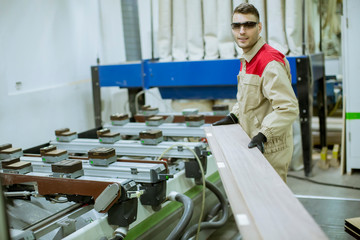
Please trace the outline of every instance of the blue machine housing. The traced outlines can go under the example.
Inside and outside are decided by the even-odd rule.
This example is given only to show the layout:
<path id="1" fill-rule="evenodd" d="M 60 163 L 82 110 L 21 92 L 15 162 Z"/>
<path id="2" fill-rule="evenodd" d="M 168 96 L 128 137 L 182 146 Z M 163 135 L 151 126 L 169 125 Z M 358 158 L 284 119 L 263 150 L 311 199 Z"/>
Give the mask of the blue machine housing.
<path id="1" fill-rule="evenodd" d="M 108 65 L 98 66 L 100 87 L 116 86 L 126 88 L 133 88 L 137 87 L 147 89 L 154 87 L 158 87 L 163 99 L 230 99 L 236 97 L 237 87 L 237 77 L 240 67 L 240 63 L 239 59 L 227 59 L 225 60 L 209 60 L 193 61 L 165 62 L 146 60 L 136 63 L 116 65 Z M 301 58 L 305 58 L 306 56 L 287 57 L 290 65 L 292 80 L 292 85 L 296 84 L 297 75 L 296 68 L 296 59 Z M 296 87 L 293 89 L 296 91 Z"/>
<path id="2" fill-rule="evenodd" d="M 142 70 L 142 63 L 138 62 L 139 63 L 133 63 L 117 65 L 99 65 L 98 68 L 100 87 L 107 87 L 116 86 L 128 88 L 134 88 L 143 86 Z"/>

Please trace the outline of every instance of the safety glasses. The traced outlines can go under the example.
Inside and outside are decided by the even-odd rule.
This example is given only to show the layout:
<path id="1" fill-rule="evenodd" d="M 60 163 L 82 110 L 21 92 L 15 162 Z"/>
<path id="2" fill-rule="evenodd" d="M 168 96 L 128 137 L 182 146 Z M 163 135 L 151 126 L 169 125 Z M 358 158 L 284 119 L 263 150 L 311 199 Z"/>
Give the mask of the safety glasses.
<path id="1" fill-rule="evenodd" d="M 231 26 L 234 31 L 239 31 L 241 28 L 242 25 L 245 29 L 251 29 L 255 27 L 258 23 L 259 22 L 250 21 L 246 21 L 248 22 L 235 22 L 231 24 Z"/>

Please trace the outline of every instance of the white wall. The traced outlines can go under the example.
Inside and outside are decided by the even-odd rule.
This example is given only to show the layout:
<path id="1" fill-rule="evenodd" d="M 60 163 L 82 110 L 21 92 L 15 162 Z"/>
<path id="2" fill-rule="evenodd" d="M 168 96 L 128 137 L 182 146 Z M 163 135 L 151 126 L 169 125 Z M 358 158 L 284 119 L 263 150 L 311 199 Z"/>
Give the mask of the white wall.
<path id="1" fill-rule="evenodd" d="M 74 131 L 81 132 L 94 127 L 94 118 L 92 96 L 90 67 L 95 64 L 98 56 L 103 63 L 125 61 L 123 45 L 122 24 L 115 22 L 113 26 L 105 25 L 106 20 L 113 19 L 113 22 L 121 18 L 120 2 L 112 0 L 107 2 L 111 7 L 107 7 L 95 0 L 39 0 L 35 1 L 17 0 L 0 0 L 0 135 L 0 144 L 7 143 L 12 143 L 14 147 L 20 147 L 24 149 L 44 143 L 54 138 L 54 129 L 68 127 Z M 109 35 L 112 35 L 111 41 L 107 40 Z"/>

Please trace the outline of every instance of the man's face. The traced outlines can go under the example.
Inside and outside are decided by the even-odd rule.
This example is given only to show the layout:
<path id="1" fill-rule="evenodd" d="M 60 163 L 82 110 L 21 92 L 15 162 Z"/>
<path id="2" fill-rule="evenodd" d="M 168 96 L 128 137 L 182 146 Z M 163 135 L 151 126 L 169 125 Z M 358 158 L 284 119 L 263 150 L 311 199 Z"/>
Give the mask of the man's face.
<path id="1" fill-rule="evenodd" d="M 255 15 L 249 14 L 245 14 L 235 13 L 233 16 L 232 28 L 232 32 L 235 40 L 237 44 L 240 48 L 242 48 L 245 53 L 247 52 L 254 46 L 258 39 L 261 31 L 262 27 L 261 23 L 257 23 L 257 19 Z"/>

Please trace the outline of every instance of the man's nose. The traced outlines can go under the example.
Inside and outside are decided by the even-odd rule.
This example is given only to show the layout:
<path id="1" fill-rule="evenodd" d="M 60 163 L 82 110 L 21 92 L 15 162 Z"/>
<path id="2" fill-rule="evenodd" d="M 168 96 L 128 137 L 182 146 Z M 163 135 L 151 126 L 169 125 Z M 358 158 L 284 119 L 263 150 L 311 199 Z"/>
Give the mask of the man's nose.
<path id="1" fill-rule="evenodd" d="M 244 34 L 245 32 L 245 28 L 242 24 L 240 27 L 239 33 L 240 31 L 240 34 Z"/>

